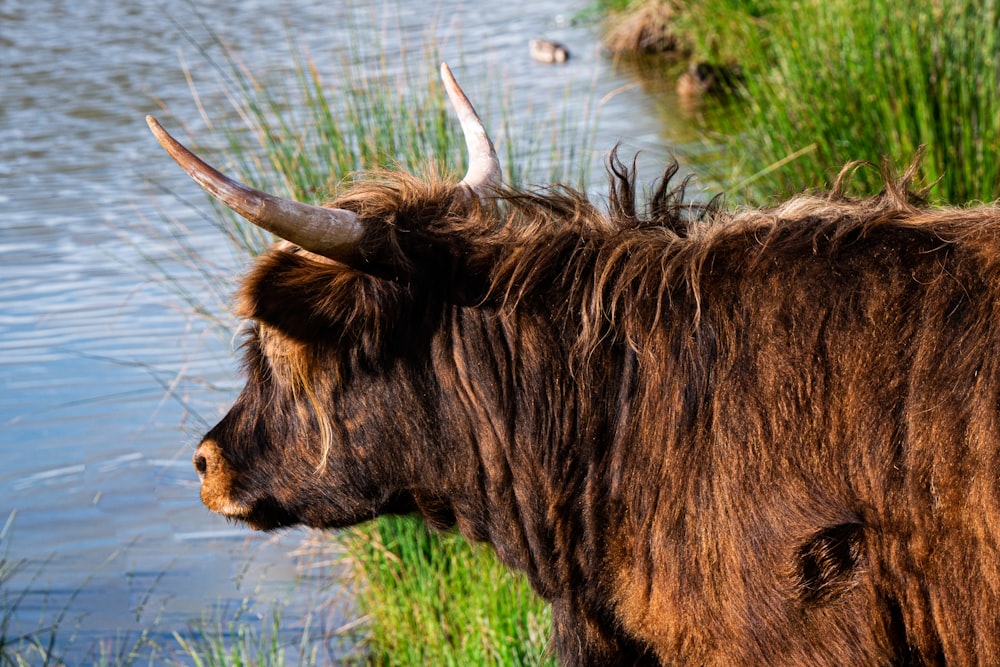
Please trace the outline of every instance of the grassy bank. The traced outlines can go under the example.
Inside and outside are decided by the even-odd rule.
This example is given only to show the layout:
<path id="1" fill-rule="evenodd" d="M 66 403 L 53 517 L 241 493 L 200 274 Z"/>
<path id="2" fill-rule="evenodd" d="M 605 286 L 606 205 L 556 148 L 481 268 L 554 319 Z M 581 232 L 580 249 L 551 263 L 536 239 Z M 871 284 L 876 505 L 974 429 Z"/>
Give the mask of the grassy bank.
<path id="1" fill-rule="evenodd" d="M 653 4 L 670 7 L 674 17 L 669 26 L 693 60 L 740 67 L 743 83 L 741 94 L 708 140 L 726 147 L 725 172 L 720 177 L 735 198 L 753 200 L 820 186 L 845 163 L 855 160 L 878 162 L 885 156 L 897 165 L 907 165 L 921 146 L 927 146 L 922 173 L 925 182 L 937 182 L 931 196 L 950 203 L 994 199 L 1000 190 L 1000 166 L 991 149 L 1000 141 L 1000 5 L 996 0 L 967 0 L 901 3 L 884 0 L 802 0 L 794 3 L 771 0 L 653 0 Z M 879 187 L 875 170 L 860 171 L 854 181 L 861 190 Z M 643 12 L 647 2 L 629 2 L 624 12 Z"/>
<path id="2" fill-rule="evenodd" d="M 898 3 L 885 0 L 803 0 L 795 3 L 772 0 L 598 0 L 598 5 L 611 16 L 610 25 L 635 23 L 635 17 L 654 17 L 636 31 L 656 29 L 657 16 L 670 15 L 666 27 L 682 58 L 740 69 L 742 87 L 728 114 L 715 114 L 726 121 L 711 125 L 708 142 L 724 146 L 727 156 L 717 164 L 717 177 L 737 200 L 754 201 L 822 185 L 845 163 L 855 160 L 879 161 L 885 156 L 896 165 L 907 165 L 921 145 L 926 147 L 922 176 L 926 182 L 937 182 L 931 196 L 952 203 L 994 199 L 1000 191 L 1000 166 L 991 149 L 1000 138 L 1000 4 L 995 0 L 958 0 L 954 2 Z M 879 187 L 875 170 L 862 171 L 854 179 L 860 190 Z"/>
<path id="3" fill-rule="evenodd" d="M 857 158 L 877 162 L 885 155 L 896 164 L 908 164 L 921 144 L 927 146 L 922 175 L 927 182 L 937 181 L 934 196 L 952 202 L 993 199 L 998 193 L 1000 166 L 993 153 L 1000 139 L 1000 32 L 997 3 L 991 0 L 920 3 L 898 3 L 885 1 L 807 0 L 794 5 L 776 4 L 767 19 L 767 27 L 747 50 L 747 104 L 745 125 L 739 135 L 723 127 L 737 169 L 744 174 L 762 174 L 760 190 L 790 189 L 819 184 L 817 176 Z M 859 186 L 875 188 L 874 174 L 859 173 Z M 797 153 L 801 156 L 769 172 L 770 167 Z"/>
<path id="4" fill-rule="evenodd" d="M 689 0 L 596 0 L 595 11 L 603 17 L 603 41 L 606 48 L 616 56 L 633 57 L 656 55 L 676 59 L 719 64 L 738 63 L 744 54 L 747 40 L 755 38 L 762 18 L 772 11 L 776 0 L 711 0 L 704 2 Z"/>

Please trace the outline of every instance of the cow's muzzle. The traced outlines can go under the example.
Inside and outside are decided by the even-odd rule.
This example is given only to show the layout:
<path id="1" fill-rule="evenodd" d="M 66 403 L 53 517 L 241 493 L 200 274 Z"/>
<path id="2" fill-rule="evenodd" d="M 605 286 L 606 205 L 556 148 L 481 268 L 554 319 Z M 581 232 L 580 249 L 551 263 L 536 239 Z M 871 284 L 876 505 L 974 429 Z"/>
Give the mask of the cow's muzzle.
<path id="1" fill-rule="evenodd" d="M 197 447 L 192 460 L 201 482 L 201 499 L 208 508 L 231 518 L 240 518 L 248 512 L 247 502 L 232 498 L 233 476 L 232 470 L 224 459 L 217 443 L 212 439 L 206 438 Z"/>

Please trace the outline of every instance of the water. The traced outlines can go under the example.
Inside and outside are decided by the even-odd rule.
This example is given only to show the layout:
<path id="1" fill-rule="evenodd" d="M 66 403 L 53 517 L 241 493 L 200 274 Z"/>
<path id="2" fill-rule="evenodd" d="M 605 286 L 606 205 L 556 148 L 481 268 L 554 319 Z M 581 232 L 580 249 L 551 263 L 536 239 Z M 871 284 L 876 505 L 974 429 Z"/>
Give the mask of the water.
<path id="1" fill-rule="evenodd" d="M 189 315 L 157 265 L 197 285 L 198 276 L 175 259 L 166 212 L 189 230 L 184 238 L 231 276 L 243 265 L 213 224 L 206 200 L 154 142 L 143 117 L 166 108 L 198 129 L 201 123 L 184 72 L 188 67 L 203 94 L 216 94 L 224 85 L 206 55 L 223 60 L 212 34 L 220 36 L 254 73 L 279 73 L 289 68 L 288 34 L 330 68 L 350 39 L 349 26 L 377 26 L 391 67 L 404 43 L 412 56 L 432 39 L 463 82 L 471 75 L 499 77 L 523 104 L 516 113 L 537 116 L 536 127 L 559 119 L 549 108 L 568 108 L 570 122 L 590 122 L 600 107 L 596 146 L 605 150 L 621 139 L 625 154 L 642 149 L 644 163 L 660 165 L 688 130 L 665 96 L 652 97 L 626 72 L 617 72 L 599 52 L 596 25 L 573 17 L 589 6 L 588 0 L 492 3 L 487 13 L 477 3 L 443 0 L 430 6 L 422 0 L 357 4 L 204 0 L 196 4 L 129 0 L 5 0 L 0 6 L 0 500 L 0 523 L 12 516 L 3 545 L 8 561 L 25 564 L 5 587 L 3 603 L 11 606 L 20 589 L 29 588 L 17 605 L 16 628 L 26 631 L 49 624 L 65 612 L 58 648 L 74 661 L 93 655 L 95 642 L 131 637 L 150 626 L 163 643 L 193 620 L 232 613 L 250 598 L 253 613 L 264 615 L 271 604 L 289 605 L 284 617 L 290 626 L 311 601 L 298 583 L 309 560 L 291 555 L 308 534 L 258 535 L 228 523 L 201 507 L 189 456 L 200 433 L 223 413 L 238 389 L 232 344 L 205 320 Z M 542 35 L 565 42 L 574 55 L 567 66 L 545 67 L 528 59 L 527 40 Z M 331 625 L 351 620 L 349 605 L 325 612 Z M 600 155 L 582 156 L 600 174 Z"/>

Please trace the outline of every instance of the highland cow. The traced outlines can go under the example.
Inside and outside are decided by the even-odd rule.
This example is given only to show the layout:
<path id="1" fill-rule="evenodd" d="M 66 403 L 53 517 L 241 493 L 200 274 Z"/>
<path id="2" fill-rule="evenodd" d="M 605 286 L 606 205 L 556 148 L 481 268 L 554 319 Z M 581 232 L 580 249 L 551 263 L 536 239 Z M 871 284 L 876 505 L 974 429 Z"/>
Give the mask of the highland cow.
<path id="1" fill-rule="evenodd" d="M 204 188 L 243 216 L 284 239 L 257 259 L 238 292 L 239 312 L 253 323 L 245 344 L 246 386 L 229 413 L 204 437 L 193 458 L 207 507 L 260 530 L 296 525 L 338 529 L 388 513 L 420 513 L 431 525 L 490 543 L 505 564 L 523 571 L 553 609 L 555 650 L 565 665 L 799 665 L 1000 664 L 1000 214 L 995 207 L 934 208 L 913 190 L 914 166 L 873 197 L 852 198 L 842 177 L 825 193 L 804 194 L 767 209 L 737 211 L 686 203 L 672 166 L 643 207 L 636 203 L 635 172 L 613 156 L 607 213 L 568 187 L 526 192 L 503 187 L 495 150 L 473 109 L 445 67 L 441 71 L 469 143 L 470 170 L 459 184 L 395 173 L 374 173 L 352 185 L 326 208 L 285 201 L 222 177 L 149 120 L 157 139 Z"/>

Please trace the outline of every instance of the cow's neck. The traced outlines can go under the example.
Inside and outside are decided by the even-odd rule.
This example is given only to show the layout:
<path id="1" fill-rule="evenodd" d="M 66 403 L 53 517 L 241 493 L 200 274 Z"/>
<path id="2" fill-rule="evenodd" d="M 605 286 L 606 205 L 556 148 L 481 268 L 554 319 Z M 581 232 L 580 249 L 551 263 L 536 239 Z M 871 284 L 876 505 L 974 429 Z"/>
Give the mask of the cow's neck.
<path id="1" fill-rule="evenodd" d="M 629 384 L 620 359 L 613 374 L 608 360 L 591 358 L 592 371 L 573 367 L 566 341 L 544 321 L 530 315 L 502 317 L 486 322 L 480 311 L 457 311 L 451 317 L 433 355 L 433 374 L 445 399 L 437 416 L 442 432 L 436 474 L 416 495 L 422 513 L 433 523 L 454 519 L 466 537 L 491 543 L 503 561 L 527 573 L 539 593 L 551 599 L 562 591 L 597 582 L 583 582 L 582 564 L 601 558 L 610 512 L 600 489 L 607 489 L 606 471 L 610 458 L 608 449 L 618 408 L 615 401 L 595 401 L 595 395 L 615 396 L 608 383 Z"/>

